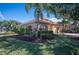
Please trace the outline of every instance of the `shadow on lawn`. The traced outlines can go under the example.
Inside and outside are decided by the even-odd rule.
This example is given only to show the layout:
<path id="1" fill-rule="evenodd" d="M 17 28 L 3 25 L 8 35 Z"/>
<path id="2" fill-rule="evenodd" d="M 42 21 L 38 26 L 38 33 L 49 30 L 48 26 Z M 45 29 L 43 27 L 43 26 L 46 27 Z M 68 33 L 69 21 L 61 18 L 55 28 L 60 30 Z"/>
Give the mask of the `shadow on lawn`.
<path id="1" fill-rule="evenodd" d="M 63 38 L 58 38 L 58 39 L 53 41 L 54 48 L 52 49 L 54 54 L 59 55 L 74 55 L 72 54 L 76 55 L 79 55 L 79 41 L 74 40 L 76 39 Z M 50 47 L 49 49 L 51 49 Z"/>
<path id="2" fill-rule="evenodd" d="M 30 35 L 15 35 L 11 36 L 7 36 L 9 37 L 17 39 L 24 41 L 35 42 L 46 42 L 47 39 L 42 39 L 44 40 L 37 38 L 39 37 L 37 37 Z"/>
<path id="3" fill-rule="evenodd" d="M 41 54 L 41 50 L 39 48 L 40 45 L 32 43 L 31 42 L 28 43 L 28 42 L 25 42 L 25 41 L 18 41 L 17 39 L 16 41 L 11 41 L 11 40 L 5 40 L 5 42 L 4 41 L 0 41 L 0 43 L 3 42 L 2 45 L 0 46 L 0 48 L 4 48 L 5 49 L 5 52 L 4 52 L 5 54 L 12 54 L 15 55 L 15 54 L 29 54 L 32 55 L 32 54 L 38 55 L 38 54 Z M 7 38 L 7 39 L 11 39 L 11 38 Z M 6 52 L 6 53 L 5 53 Z"/>
<path id="4" fill-rule="evenodd" d="M 52 40 L 48 40 L 50 41 L 46 43 L 38 43 L 23 41 L 19 40 L 19 38 L 7 37 L 2 37 L 4 38 L 0 38 L 1 39 L 0 42 L 0 49 L 1 49 L 5 50 L 1 52 L 0 50 L 0 54 L 14 55 L 26 55 L 24 54 L 31 55 L 44 55 L 42 54 L 46 55 L 50 54 L 61 55 L 70 55 L 74 53 L 71 53 L 76 51 L 77 54 L 78 50 L 77 52 L 76 49 L 77 47 L 79 50 L 79 42 L 71 40 L 72 39 L 64 38 L 56 38 Z"/>

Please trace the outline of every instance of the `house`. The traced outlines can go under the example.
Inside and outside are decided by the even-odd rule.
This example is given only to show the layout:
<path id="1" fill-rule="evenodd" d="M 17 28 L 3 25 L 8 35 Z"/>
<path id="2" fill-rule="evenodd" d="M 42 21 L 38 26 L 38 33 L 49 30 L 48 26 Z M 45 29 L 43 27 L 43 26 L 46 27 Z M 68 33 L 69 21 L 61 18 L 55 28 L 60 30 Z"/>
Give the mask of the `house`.
<path id="1" fill-rule="evenodd" d="M 24 24 L 29 30 L 33 31 L 40 30 L 44 30 L 53 31 L 54 33 L 61 32 L 62 32 L 63 28 L 62 24 L 56 23 L 51 21 L 47 19 L 40 19 L 38 20 L 34 19 Z"/>

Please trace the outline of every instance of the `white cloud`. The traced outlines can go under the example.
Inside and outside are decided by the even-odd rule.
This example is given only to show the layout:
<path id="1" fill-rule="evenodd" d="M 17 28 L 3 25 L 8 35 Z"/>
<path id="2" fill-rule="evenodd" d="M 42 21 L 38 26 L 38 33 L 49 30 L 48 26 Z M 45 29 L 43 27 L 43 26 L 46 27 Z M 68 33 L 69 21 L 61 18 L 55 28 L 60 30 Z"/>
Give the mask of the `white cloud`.
<path id="1" fill-rule="evenodd" d="M 1 19 L 5 19 L 5 18 L 0 10 L 0 17 Z"/>
<path id="2" fill-rule="evenodd" d="M 52 19 L 48 19 L 54 22 L 61 22 L 62 20 L 63 19 L 51 18 Z"/>

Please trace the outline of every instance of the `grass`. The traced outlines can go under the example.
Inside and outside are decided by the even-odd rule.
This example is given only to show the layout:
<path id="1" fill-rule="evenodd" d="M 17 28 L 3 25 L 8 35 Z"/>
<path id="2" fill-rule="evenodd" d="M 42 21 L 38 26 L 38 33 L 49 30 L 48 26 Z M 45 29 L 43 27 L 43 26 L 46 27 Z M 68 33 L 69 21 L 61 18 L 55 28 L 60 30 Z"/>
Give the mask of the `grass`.
<path id="1" fill-rule="evenodd" d="M 79 41 L 78 41 L 64 37 L 55 37 L 57 38 L 47 41 L 49 42 L 43 43 L 36 43 L 24 41 L 19 40 L 15 38 L 0 38 L 0 54 L 3 55 L 51 55 L 49 54 L 58 55 L 63 55 L 61 54 L 66 55 L 72 54 L 71 53 L 71 52 L 76 50 L 76 48 L 78 53 L 79 47 Z"/>

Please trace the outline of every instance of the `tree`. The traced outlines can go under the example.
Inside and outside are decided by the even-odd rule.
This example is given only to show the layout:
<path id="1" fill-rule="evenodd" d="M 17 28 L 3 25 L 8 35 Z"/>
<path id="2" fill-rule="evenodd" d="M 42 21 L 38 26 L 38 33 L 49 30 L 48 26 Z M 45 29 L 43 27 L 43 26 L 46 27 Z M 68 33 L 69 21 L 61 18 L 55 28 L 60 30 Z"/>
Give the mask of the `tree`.
<path id="1" fill-rule="evenodd" d="M 5 31 L 12 31 L 16 29 L 16 27 L 17 29 L 19 24 L 20 26 L 20 23 L 14 20 L 2 20 L 4 21 L 0 21 L 0 25 L 2 25 L 0 27 L 2 32 L 3 28 L 5 28 Z"/>
<path id="2" fill-rule="evenodd" d="M 75 4 L 71 3 L 62 3 L 64 4 L 59 3 L 57 4 L 52 4 L 52 7 L 55 11 L 55 16 L 58 18 L 68 19 L 72 20 L 70 19 L 74 20 L 74 24 L 78 24 L 79 22 L 78 23 L 79 17 L 79 4 L 73 3 Z"/>
<path id="3" fill-rule="evenodd" d="M 4 31 L 3 30 L 2 27 L 3 29 L 3 21 L 0 21 L 0 32 Z"/>
<path id="4" fill-rule="evenodd" d="M 70 24 L 70 20 L 66 19 L 64 19 L 62 20 L 63 28 L 64 29 L 66 30 L 66 25 Z"/>
<path id="5" fill-rule="evenodd" d="M 17 29 L 15 28 L 19 28 L 17 27 L 21 25 L 21 23 L 20 22 L 13 20 L 11 20 L 7 23 L 9 23 L 9 30 L 11 31 Z"/>
<path id="6" fill-rule="evenodd" d="M 48 17 L 49 15 L 50 17 L 50 14 L 54 13 L 54 9 L 52 8 L 51 4 L 47 3 L 29 3 L 25 5 L 25 8 L 27 12 L 32 9 L 33 11 L 34 9 L 34 16 L 38 22 L 40 20 L 38 19 L 43 19 L 44 13 L 46 13 Z M 39 31 L 38 27 L 38 23 L 37 25 L 37 29 L 36 33 L 38 33 L 38 29 Z M 37 36 L 38 34 L 35 35 Z M 53 10 L 53 11 L 52 12 L 52 10 Z"/>

